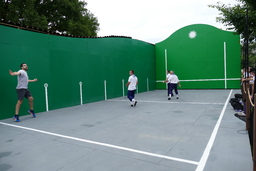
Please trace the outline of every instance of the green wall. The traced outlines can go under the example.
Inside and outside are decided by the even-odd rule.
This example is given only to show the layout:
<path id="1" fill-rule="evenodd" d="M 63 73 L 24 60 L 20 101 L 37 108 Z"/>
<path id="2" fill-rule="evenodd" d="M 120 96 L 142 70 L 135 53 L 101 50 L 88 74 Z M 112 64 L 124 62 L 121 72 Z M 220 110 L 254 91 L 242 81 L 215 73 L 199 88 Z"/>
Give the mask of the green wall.
<path id="1" fill-rule="evenodd" d="M 88 103 L 103 100 L 105 99 L 104 92 L 104 80 L 107 81 L 107 99 L 123 96 L 123 89 L 122 82 L 123 78 L 126 85 L 129 75 L 129 70 L 134 69 L 139 81 L 138 89 L 139 93 L 155 89 L 155 46 L 145 42 L 128 38 L 115 37 L 101 38 L 73 38 L 50 35 L 22 30 L 17 29 L 0 25 L 0 61 L 2 65 L 0 72 L 1 85 L 0 92 L 1 96 L 0 101 L 1 106 L 0 111 L 0 119 L 11 118 L 14 114 L 17 97 L 15 89 L 17 82 L 17 76 L 10 76 L 8 70 L 19 71 L 19 65 L 24 62 L 27 63 L 29 68 L 28 73 L 30 79 L 38 78 L 38 82 L 29 83 L 29 87 L 35 100 L 34 103 L 35 112 L 41 112 L 46 111 L 45 90 L 44 84 L 48 83 L 49 110 L 72 106 L 76 105 L 80 105 L 80 91 L 79 82 L 83 82 L 83 103 Z M 28 106 L 28 101 L 24 100 L 20 110 L 20 116 L 27 114 Z M 127 89 L 125 86 L 125 96 Z"/>
<path id="2" fill-rule="evenodd" d="M 211 89 L 236 88 L 240 88 L 240 40 L 239 35 L 236 35 L 232 32 L 224 31 L 210 25 L 196 24 L 184 27 L 178 30 L 165 40 L 155 45 L 156 61 L 156 76 L 157 82 L 156 89 L 165 89 L 166 85 L 162 83 L 166 76 L 166 65 L 168 70 L 174 70 L 176 74 L 179 78 L 183 89 Z M 196 32 L 196 36 L 190 38 L 188 34 L 192 32 Z M 224 56 L 226 56 L 226 70 L 224 66 Z M 226 45 L 224 49 L 224 41 Z"/>
<path id="3" fill-rule="evenodd" d="M 168 70 L 174 70 L 179 77 L 183 89 L 207 89 L 240 88 L 240 41 L 239 36 L 231 32 L 221 30 L 209 25 L 199 24 L 184 27 L 178 30 L 165 40 L 155 45 L 155 46 L 142 41 L 121 37 L 87 38 L 76 38 L 57 36 L 27 31 L 0 25 L 0 61 L 2 65 L 0 72 L 1 85 L 0 90 L 1 95 L 0 102 L 0 119 L 9 118 L 13 116 L 17 99 L 15 88 L 17 84 L 17 76 L 10 76 L 8 70 L 16 71 L 19 70 L 19 65 L 24 62 L 28 64 L 29 68 L 28 73 L 30 79 L 37 78 L 39 82 L 29 83 L 29 87 L 35 100 L 35 112 L 41 112 L 46 111 L 45 90 L 44 84 L 48 83 L 49 110 L 57 109 L 71 106 L 80 105 L 80 90 L 79 81 L 83 83 L 82 87 L 83 95 L 83 104 L 103 100 L 105 99 L 104 84 L 105 79 L 107 82 L 107 99 L 123 96 L 123 87 L 122 80 L 126 83 L 129 76 L 129 70 L 133 69 L 139 80 L 138 91 L 141 92 L 158 89 L 165 89 L 166 85 L 162 83 L 166 76 L 166 65 Z M 28 108 L 27 100 L 24 100 L 22 107 L 21 105 L 20 115 L 26 115 Z M 191 32 L 197 33 L 194 36 L 188 37 Z M 125 86 L 125 96 L 127 89 Z"/>

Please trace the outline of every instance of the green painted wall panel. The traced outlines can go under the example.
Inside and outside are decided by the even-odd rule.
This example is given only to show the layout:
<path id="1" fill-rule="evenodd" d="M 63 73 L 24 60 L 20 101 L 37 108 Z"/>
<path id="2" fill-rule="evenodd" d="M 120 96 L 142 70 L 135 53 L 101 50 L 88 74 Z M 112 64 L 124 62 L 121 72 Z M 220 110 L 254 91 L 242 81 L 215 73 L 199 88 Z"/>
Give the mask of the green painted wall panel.
<path id="1" fill-rule="evenodd" d="M 240 52 L 239 35 L 236 35 L 232 32 L 224 31 L 208 25 L 200 24 L 196 24 L 194 25 L 187 26 L 178 30 L 165 40 L 155 45 L 156 53 L 156 78 L 158 82 L 164 80 L 166 76 L 165 65 L 166 65 L 165 58 L 165 49 L 167 52 L 167 69 L 174 70 L 179 77 L 183 86 L 181 88 L 187 89 L 206 88 L 225 88 L 225 82 L 221 80 L 213 84 L 211 79 L 225 79 L 225 71 L 227 80 L 233 78 L 239 79 L 240 75 Z M 240 88 L 239 80 L 231 82 L 227 81 L 226 88 Z M 224 42 L 226 42 L 226 71 L 224 68 Z M 197 80 L 199 79 L 205 79 L 209 81 L 209 84 L 207 81 L 201 82 L 190 81 L 186 84 L 184 80 Z M 157 89 L 165 89 L 165 85 L 158 83 L 156 84 Z M 194 32 L 196 33 L 195 37 L 189 37 L 190 32 Z"/>
<path id="2" fill-rule="evenodd" d="M 17 84 L 17 76 L 9 76 L 8 69 L 15 71 L 19 70 L 19 65 L 24 62 L 28 64 L 29 68 L 28 73 L 30 79 L 38 78 L 38 82 L 29 83 L 29 87 L 35 100 L 34 104 L 36 112 L 46 111 L 45 92 L 44 84 L 48 83 L 49 110 L 72 106 L 76 105 L 80 105 L 80 92 L 79 81 L 83 83 L 82 87 L 83 93 L 83 103 L 87 103 L 104 100 L 104 80 L 107 80 L 107 99 L 123 96 L 122 78 L 126 85 L 129 74 L 129 70 L 134 69 L 137 76 L 140 82 L 139 88 L 139 92 L 147 91 L 146 86 L 146 79 L 149 78 L 150 86 L 150 90 L 155 90 L 155 50 L 154 46 L 144 42 L 127 38 L 82 38 L 74 38 L 49 35 L 16 29 L 0 25 L 0 48 L 1 52 L 0 61 L 4 66 L 0 68 L 1 76 L 1 83 L 0 94 L 6 98 L 1 98 L 0 103 L 5 105 L 1 106 L 0 111 L 0 119 L 9 118 L 13 116 L 17 99 L 15 88 Z M 20 115 L 26 115 L 28 108 L 27 100 L 24 100 L 20 110 Z M 125 86 L 125 95 L 127 90 Z"/>

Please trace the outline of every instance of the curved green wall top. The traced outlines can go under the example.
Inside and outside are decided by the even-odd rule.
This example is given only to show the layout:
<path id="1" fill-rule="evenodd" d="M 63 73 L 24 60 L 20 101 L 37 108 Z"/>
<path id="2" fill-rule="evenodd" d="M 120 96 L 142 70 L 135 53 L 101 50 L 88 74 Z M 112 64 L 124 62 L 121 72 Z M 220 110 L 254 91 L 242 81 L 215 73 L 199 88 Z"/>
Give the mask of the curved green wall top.
<path id="1" fill-rule="evenodd" d="M 234 32 L 225 31 L 209 25 L 199 24 L 195 24 L 184 27 L 178 30 L 165 40 L 155 45 L 156 61 L 156 69 L 157 89 L 163 89 L 167 86 L 160 82 L 166 78 L 166 69 L 175 71 L 181 81 L 182 88 L 187 89 L 192 89 L 233 88 L 239 88 L 240 78 L 240 40 L 239 35 L 235 35 Z"/>

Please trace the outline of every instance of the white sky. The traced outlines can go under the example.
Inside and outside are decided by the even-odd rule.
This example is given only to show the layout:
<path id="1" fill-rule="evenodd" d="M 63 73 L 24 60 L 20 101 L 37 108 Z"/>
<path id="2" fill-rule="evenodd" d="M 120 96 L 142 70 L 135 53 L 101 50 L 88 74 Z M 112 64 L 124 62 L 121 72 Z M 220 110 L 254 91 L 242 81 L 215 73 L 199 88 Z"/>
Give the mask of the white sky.
<path id="1" fill-rule="evenodd" d="M 86 7 L 89 10 L 97 17 L 100 24 L 100 31 L 98 32 L 98 36 L 107 36 L 111 35 L 124 36 L 128 36 L 136 39 L 155 44 L 164 40 L 177 30 L 188 25 L 195 24 L 208 24 L 225 30 L 224 25 L 215 21 L 220 12 L 216 9 L 210 8 L 206 5 L 215 4 L 219 1 L 225 4 L 229 4 L 233 5 L 239 3 L 235 0 L 156 0 L 86 0 L 84 1 L 88 3 Z"/>

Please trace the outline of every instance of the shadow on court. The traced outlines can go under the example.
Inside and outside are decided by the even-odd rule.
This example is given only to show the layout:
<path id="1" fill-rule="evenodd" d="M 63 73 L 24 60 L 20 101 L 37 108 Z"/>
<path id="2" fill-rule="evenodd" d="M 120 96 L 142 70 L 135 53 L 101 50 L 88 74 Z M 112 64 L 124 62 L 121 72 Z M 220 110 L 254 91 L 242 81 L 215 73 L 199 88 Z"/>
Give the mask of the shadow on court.
<path id="1" fill-rule="evenodd" d="M 234 116 L 234 111 L 229 103 L 225 106 L 229 96 L 233 97 L 240 90 L 179 90 L 180 99 L 167 100 L 167 92 L 163 89 L 144 93 L 136 94 L 137 106 L 132 108 L 127 98 L 123 97 L 56 110 L 38 113 L 36 118 L 32 118 L 28 115 L 20 118 L 23 122 L 17 123 L 11 119 L 0 120 L 0 170 L 27 171 L 33 170 L 40 171 L 68 171 L 72 170 L 79 171 L 176 171 L 193 171 L 197 170 L 214 171 L 231 171 L 252 170 L 252 163 L 248 135 L 245 129 L 245 123 Z M 217 135 L 213 135 L 214 129 L 217 129 Z M 212 146 L 208 139 L 213 139 Z M 219 127 L 217 120 L 221 121 Z M 211 153 L 207 156 L 207 150 Z M 223 118 L 219 120 L 222 113 Z"/>

